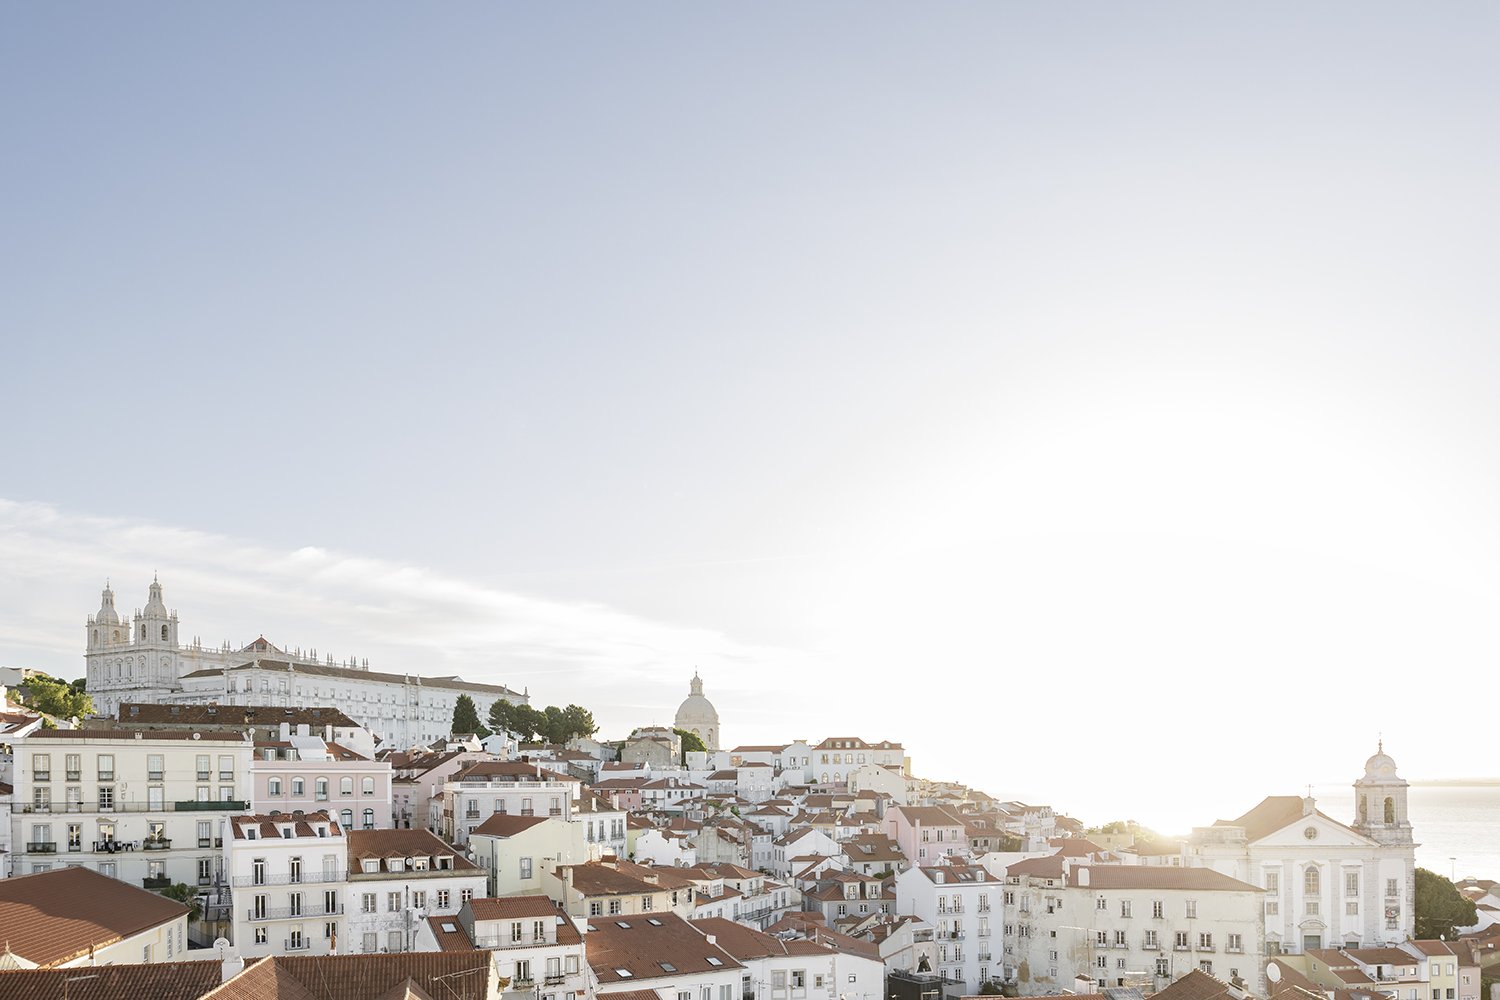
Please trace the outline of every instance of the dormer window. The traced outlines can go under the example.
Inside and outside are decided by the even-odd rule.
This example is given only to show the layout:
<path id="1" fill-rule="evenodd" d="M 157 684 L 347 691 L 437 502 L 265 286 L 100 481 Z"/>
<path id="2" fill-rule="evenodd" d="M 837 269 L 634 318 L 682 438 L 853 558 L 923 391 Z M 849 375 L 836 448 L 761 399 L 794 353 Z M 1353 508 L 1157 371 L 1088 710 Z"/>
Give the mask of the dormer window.
<path id="1" fill-rule="evenodd" d="M 362 862 L 362 871 L 365 873 L 378 873 L 379 869 L 379 863 L 377 859 L 364 859 Z"/>

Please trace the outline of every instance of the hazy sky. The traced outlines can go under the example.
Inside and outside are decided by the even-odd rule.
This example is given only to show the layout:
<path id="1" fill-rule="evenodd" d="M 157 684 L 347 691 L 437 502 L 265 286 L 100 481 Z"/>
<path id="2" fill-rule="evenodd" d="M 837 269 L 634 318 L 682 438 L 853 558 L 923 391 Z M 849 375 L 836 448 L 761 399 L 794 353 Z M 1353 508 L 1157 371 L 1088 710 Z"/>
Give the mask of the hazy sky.
<path id="1" fill-rule="evenodd" d="M 907 742 L 919 770 L 1103 819 L 1128 812 L 1170 828 L 1238 813 L 1265 795 L 1356 776 L 1379 731 L 1409 777 L 1495 772 L 1486 732 L 1463 719 L 1494 700 L 1500 440 L 1497 237 L 1500 232 L 1500 9 L 1491 4 L 860 4 L 8 5 L 0 10 L 0 414 L 0 662 L 81 673 L 83 624 L 107 575 L 131 609 L 157 569 L 187 633 L 246 642 L 257 634 L 397 669 L 524 683 L 541 702 L 590 704 L 610 735 L 670 717 L 697 665 L 733 742 L 849 734 Z"/>

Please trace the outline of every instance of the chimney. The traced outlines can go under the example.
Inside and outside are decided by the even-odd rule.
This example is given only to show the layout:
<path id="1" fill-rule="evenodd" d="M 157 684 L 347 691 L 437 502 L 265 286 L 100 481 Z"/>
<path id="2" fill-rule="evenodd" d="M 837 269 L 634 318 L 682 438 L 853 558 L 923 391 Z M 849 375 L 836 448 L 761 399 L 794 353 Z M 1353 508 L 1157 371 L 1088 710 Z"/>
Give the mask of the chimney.
<path id="1" fill-rule="evenodd" d="M 283 742 L 288 742 L 291 734 L 290 729 L 290 723 L 283 721 L 279 723 L 280 735 L 280 740 Z"/>
<path id="2" fill-rule="evenodd" d="M 1076 869 L 1076 875 L 1077 885 L 1085 888 L 1089 886 L 1089 868 L 1081 866 Z"/>

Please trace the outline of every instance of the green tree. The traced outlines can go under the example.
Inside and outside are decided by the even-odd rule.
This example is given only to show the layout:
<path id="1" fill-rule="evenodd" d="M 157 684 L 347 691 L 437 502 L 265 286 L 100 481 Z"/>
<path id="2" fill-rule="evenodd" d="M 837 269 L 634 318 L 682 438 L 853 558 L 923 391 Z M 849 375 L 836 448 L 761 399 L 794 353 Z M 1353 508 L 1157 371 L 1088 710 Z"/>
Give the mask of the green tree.
<path id="1" fill-rule="evenodd" d="M 488 719 L 489 727 L 494 731 L 513 731 L 515 727 L 514 721 L 517 705 L 505 699 L 499 699 L 492 703 L 489 710 Z"/>
<path id="2" fill-rule="evenodd" d="M 190 910 L 188 917 L 190 923 L 198 920 L 202 914 L 201 905 L 198 899 L 196 889 L 184 883 L 177 883 L 160 890 L 160 895 L 170 898 L 189 906 Z"/>
<path id="3" fill-rule="evenodd" d="M 1453 939 L 1457 927 L 1470 926 L 1478 920 L 1475 903 L 1462 895 L 1452 882 L 1424 868 L 1417 868 L 1415 874 L 1415 935 L 1417 939 L 1430 940 L 1441 938 Z"/>
<path id="4" fill-rule="evenodd" d="M 978 995 L 983 996 L 1004 996 L 1003 991 L 1000 984 L 992 980 L 987 980 L 981 984 Z"/>
<path id="5" fill-rule="evenodd" d="M 39 673 L 29 678 L 24 685 L 27 689 L 26 706 L 34 710 L 59 718 L 80 718 L 93 714 L 92 698 L 85 692 L 75 689 L 69 684 Z"/>
<path id="6" fill-rule="evenodd" d="M 453 715 L 451 733 L 475 733 L 481 738 L 487 737 L 491 733 L 481 724 L 474 701 L 468 694 L 460 694 L 456 702 Z"/>
<path id="7" fill-rule="evenodd" d="M 681 729 L 672 730 L 681 738 L 681 746 L 682 750 L 680 763 L 686 765 L 686 755 L 691 752 L 707 752 L 707 746 L 698 735 Z"/>
<path id="8" fill-rule="evenodd" d="M 594 719 L 592 712 L 575 704 L 570 704 L 563 709 L 563 714 L 567 723 L 567 739 L 582 737 L 590 737 L 597 733 L 599 728 Z"/>

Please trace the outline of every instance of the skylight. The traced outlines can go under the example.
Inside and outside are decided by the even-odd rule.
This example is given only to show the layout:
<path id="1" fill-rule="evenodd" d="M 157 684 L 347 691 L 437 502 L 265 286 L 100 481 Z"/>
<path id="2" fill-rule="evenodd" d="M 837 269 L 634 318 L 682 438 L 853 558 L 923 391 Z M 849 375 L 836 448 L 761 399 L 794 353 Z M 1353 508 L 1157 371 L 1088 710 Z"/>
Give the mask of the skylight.
<path id="1" fill-rule="evenodd" d="M 677 971 L 676 967 L 671 963 L 667 962 L 658 962 L 659 966 L 664 972 L 673 973 Z"/>
<path id="2" fill-rule="evenodd" d="M 705 959 L 710 965 L 718 967 L 723 965 L 723 962 L 719 959 L 713 956 L 709 956 Z"/>
<path id="3" fill-rule="evenodd" d="M 456 932 L 458 928 L 456 924 L 452 922 L 448 922 L 444 921 L 441 925 L 443 931 L 451 933 Z"/>
<path id="4" fill-rule="evenodd" d="M 613 970 L 618 977 L 623 978 L 632 978 L 633 974 L 630 970 L 623 968 L 617 968 Z"/>
<path id="5" fill-rule="evenodd" d="M 647 921 L 650 925 L 659 927 L 664 925 L 660 921 L 654 918 L 651 918 Z"/>

